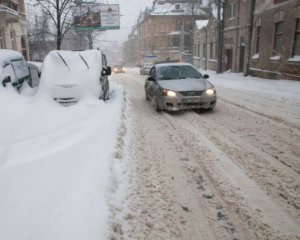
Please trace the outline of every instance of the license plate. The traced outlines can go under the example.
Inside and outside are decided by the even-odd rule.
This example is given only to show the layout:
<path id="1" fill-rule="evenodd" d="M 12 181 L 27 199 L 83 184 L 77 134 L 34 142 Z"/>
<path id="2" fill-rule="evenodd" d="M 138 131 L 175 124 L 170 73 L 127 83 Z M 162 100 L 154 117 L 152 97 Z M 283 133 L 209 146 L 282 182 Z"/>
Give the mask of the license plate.
<path id="1" fill-rule="evenodd" d="M 201 98 L 185 98 L 184 100 L 183 98 L 184 103 L 190 103 L 197 102 L 201 102 Z"/>

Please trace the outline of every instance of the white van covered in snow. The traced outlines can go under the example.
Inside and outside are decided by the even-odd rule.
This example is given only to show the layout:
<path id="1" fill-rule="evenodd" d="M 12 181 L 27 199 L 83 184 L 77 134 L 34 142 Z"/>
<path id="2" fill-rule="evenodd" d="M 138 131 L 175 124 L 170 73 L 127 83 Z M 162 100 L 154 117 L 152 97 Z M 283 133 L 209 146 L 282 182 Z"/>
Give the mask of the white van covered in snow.
<path id="1" fill-rule="evenodd" d="M 3 87 L 7 87 L 7 84 L 11 84 L 16 88 L 18 92 L 20 92 L 24 82 L 27 81 L 28 83 L 31 82 L 31 77 L 29 69 L 26 61 L 21 53 L 11 50 L 4 49 L 0 49 L 0 81 Z"/>
<path id="2" fill-rule="evenodd" d="M 39 92 L 47 95 L 63 105 L 71 105 L 86 97 L 93 97 L 107 100 L 109 95 L 109 85 L 107 76 L 111 74 L 111 69 L 107 66 L 105 54 L 98 50 L 74 51 L 54 50 L 47 55 L 42 66 Z"/>

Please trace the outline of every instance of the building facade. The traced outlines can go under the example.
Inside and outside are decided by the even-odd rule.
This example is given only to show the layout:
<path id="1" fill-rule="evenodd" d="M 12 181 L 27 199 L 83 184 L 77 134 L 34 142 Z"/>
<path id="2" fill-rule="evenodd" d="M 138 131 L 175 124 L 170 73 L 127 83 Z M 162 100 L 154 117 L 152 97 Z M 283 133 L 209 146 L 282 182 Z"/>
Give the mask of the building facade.
<path id="1" fill-rule="evenodd" d="M 194 40 L 193 61 L 193 65 L 199 68 L 206 70 L 211 70 L 216 71 L 217 67 L 217 23 L 215 17 L 212 16 L 209 20 L 199 20 L 195 22 L 194 33 Z"/>
<path id="2" fill-rule="evenodd" d="M 228 71 L 229 70 L 233 72 L 243 72 L 245 67 L 246 59 L 246 51 L 248 43 L 248 39 L 249 25 L 251 1 L 237 0 L 227 0 L 225 3 L 223 11 L 224 11 L 224 15 L 223 42 L 223 71 Z"/>
<path id="3" fill-rule="evenodd" d="M 23 54 L 26 59 L 29 60 L 28 42 L 27 35 L 27 27 L 24 0 L 0 0 L 0 48 L 7 49 L 11 49 L 19 52 Z"/>
<path id="4" fill-rule="evenodd" d="M 289 79 L 300 80 L 300 0 L 257 0 L 254 13 L 254 19 L 252 40 L 250 74 L 257 76 L 276 79 Z"/>
<path id="5" fill-rule="evenodd" d="M 129 67 L 130 66 L 137 66 L 138 64 L 138 45 L 137 30 L 135 25 L 132 30 L 128 36 L 128 40 L 124 43 L 122 47 L 123 49 L 123 59 Z"/>
<path id="6" fill-rule="evenodd" d="M 202 5 L 202 1 L 194 0 L 185 1 L 179 0 L 154 0 L 152 8 L 145 11 L 139 18 L 137 26 L 138 61 L 140 64 L 147 61 L 177 61 L 192 62 L 193 40 L 193 28 L 195 20 L 203 19 L 207 19 L 210 5 Z"/>

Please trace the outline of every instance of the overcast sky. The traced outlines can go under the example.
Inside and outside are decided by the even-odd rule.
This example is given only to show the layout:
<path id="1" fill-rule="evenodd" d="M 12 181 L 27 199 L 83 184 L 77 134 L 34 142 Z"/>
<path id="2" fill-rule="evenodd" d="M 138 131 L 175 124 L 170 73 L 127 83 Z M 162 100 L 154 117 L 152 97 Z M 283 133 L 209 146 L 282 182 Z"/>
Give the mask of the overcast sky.
<path id="1" fill-rule="evenodd" d="M 120 30 L 109 30 L 105 32 L 98 37 L 100 41 L 95 43 L 95 46 L 101 44 L 101 40 L 108 41 L 116 41 L 120 44 L 126 40 L 130 31 L 135 24 L 140 11 L 142 11 L 147 7 L 151 7 L 152 5 L 153 0 L 103 0 L 102 2 L 109 4 L 119 4 L 121 17 L 120 18 Z"/>

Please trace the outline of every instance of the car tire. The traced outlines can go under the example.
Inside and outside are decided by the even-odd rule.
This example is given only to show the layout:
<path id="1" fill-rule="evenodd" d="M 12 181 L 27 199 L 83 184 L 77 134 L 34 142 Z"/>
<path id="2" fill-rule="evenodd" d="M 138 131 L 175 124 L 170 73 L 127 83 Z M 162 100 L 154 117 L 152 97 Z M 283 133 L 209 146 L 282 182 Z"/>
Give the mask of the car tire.
<path id="1" fill-rule="evenodd" d="M 150 99 L 146 91 L 145 92 L 145 97 L 147 101 L 150 101 Z"/>
<path id="2" fill-rule="evenodd" d="M 155 110 L 157 112 L 161 112 L 161 110 L 158 103 L 156 97 L 154 102 Z"/>

